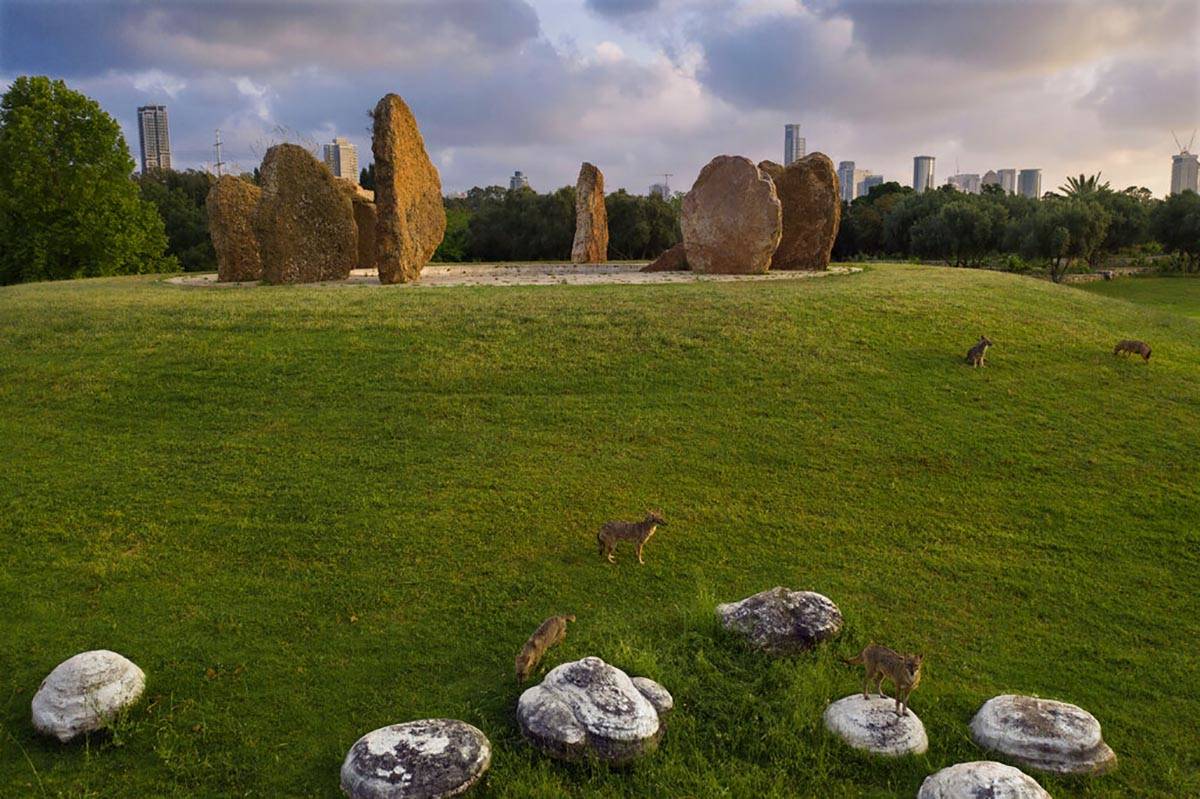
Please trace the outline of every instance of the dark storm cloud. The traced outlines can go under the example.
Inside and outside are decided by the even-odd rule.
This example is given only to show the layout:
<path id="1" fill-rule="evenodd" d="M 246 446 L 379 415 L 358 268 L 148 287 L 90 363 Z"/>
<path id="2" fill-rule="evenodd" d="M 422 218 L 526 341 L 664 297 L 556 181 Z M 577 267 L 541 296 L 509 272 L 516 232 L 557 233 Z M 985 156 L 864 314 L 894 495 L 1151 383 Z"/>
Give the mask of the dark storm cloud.
<path id="1" fill-rule="evenodd" d="M 619 18 L 654 10 L 659 6 L 660 0 L 585 0 L 585 4 L 589 10 L 606 17 Z"/>
<path id="2" fill-rule="evenodd" d="M 539 36 L 538 16 L 526 0 L 350 0 L 336 3 L 300 2 L 249 2 L 233 0 L 182 0 L 162 3 L 5 0 L 0 6 L 0 70 L 79 75 L 107 69 L 192 68 L 232 71 L 279 69 L 308 64 L 352 67 L 408 63 L 451 53 L 470 53 L 477 57 L 510 50 Z"/>

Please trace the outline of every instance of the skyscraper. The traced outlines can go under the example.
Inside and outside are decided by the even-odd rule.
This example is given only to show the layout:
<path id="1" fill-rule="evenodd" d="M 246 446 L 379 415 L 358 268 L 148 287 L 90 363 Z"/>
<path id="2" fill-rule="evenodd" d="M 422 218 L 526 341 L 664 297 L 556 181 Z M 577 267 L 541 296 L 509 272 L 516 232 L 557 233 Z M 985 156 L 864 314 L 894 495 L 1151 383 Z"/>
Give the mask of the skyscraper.
<path id="1" fill-rule="evenodd" d="M 787 166 L 805 156 L 806 152 L 806 141 L 804 137 L 800 136 L 800 124 L 785 124 L 784 160 L 783 165 Z"/>
<path id="2" fill-rule="evenodd" d="M 1001 183 L 998 174 L 993 170 L 988 170 L 983 176 L 981 180 L 981 186 L 984 187 L 991 185 L 1001 186 Z"/>
<path id="3" fill-rule="evenodd" d="M 1019 174 L 1018 179 L 1018 191 L 1023 196 L 1038 199 L 1041 197 L 1041 169 L 1022 169 Z"/>
<path id="4" fill-rule="evenodd" d="M 522 188 L 529 188 L 529 182 L 526 176 L 520 171 L 515 171 L 513 176 L 510 177 L 510 183 L 509 187 L 510 191 Z"/>
<path id="5" fill-rule="evenodd" d="M 837 170 L 841 200 L 844 202 L 851 202 L 855 197 L 856 184 L 855 181 L 855 161 L 843 161 L 839 163 Z"/>
<path id="6" fill-rule="evenodd" d="M 865 175 L 856 187 L 856 197 L 863 197 L 868 195 L 872 186 L 882 185 L 884 180 L 882 175 L 876 175 L 872 174 L 868 171 L 864 171 Z"/>
<path id="7" fill-rule="evenodd" d="M 914 190 L 919 193 L 934 188 L 935 182 L 934 172 L 935 162 L 935 158 L 931 156 L 915 156 L 914 161 L 913 185 Z"/>
<path id="8" fill-rule="evenodd" d="M 1185 149 L 1173 157 L 1171 180 L 1171 194 L 1178 194 L 1188 190 L 1195 192 L 1200 192 L 1200 157 Z"/>
<path id="9" fill-rule="evenodd" d="M 332 144 L 324 144 L 324 160 L 334 175 L 340 177 L 348 179 L 357 184 L 359 180 L 359 174 L 357 152 L 356 146 L 343 137 L 335 137 Z"/>
<path id="10" fill-rule="evenodd" d="M 999 169 L 997 174 L 1001 186 L 1007 194 L 1016 194 L 1017 173 L 1016 169 Z"/>
<path id="11" fill-rule="evenodd" d="M 973 173 L 960 173 L 950 177 L 947 182 L 958 190 L 965 193 L 976 194 L 981 193 L 981 184 L 980 175 Z"/>
<path id="12" fill-rule="evenodd" d="M 138 122 L 141 157 L 141 169 L 143 173 L 153 169 L 171 169 L 171 159 L 167 112 L 167 107 L 160 105 L 138 107 Z"/>

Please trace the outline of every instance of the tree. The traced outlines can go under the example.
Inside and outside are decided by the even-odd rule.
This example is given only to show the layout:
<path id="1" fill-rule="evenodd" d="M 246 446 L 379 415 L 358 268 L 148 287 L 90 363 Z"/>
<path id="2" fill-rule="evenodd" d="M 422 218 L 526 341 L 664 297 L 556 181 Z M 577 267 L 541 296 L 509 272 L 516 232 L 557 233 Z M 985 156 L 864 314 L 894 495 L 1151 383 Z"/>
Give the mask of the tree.
<path id="1" fill-rule="evenodd" d="M 1110 217 L 1096 200 L 1074 197 L 1043 201 L 1036 210 L 1022 220 L 1016 237 L 1022 254 L 1028 258 L 1041 258 L 1047 261 L 1051 278 L 1054 282 L 1061 282 L 1062 278 L 1070 269 L 1076 259 L 1087 259 L 1103 243 Z"/>
<path id="2" fill-rule="evenodd" d="M 168 240 L 168 253 L 178 259 L 184 271 L 216 271 L 216 259 L 209 232 L 206 205 L 207 195 L 214 182 L 213 177 L 205 172 L 190 170 L 180 172 L 164 169 L 156 169 L 138 176 L 141 197 L 154 204 L 163 220 Z"/>
<path id="3" fill-rule="evenodd" d="M 1156 239 L 1163 244 L 1165 251 L 1179 253 L 1186 271 L 1200 271 L 1200 195 L 1189 190 L 1171 195 L 1154 210 L 1152 220 L 1152 227 Z"/>
<path id="4" fill-rule="evenodd" d="M 1096 199 L 1111 217 L 1104 241 L 1092 260 L 1097 261 L 1105 255 L 1136 247 L 1150 241 L 1150 221 L 1153 208 L 1157 201 L 1152 198 L 1141 194 L 1141 190 L 1132 187 L 1121 192 L 1106 191 L 1096 195 Z"/>
<path id="5" fill-rule="evenodd" d="M 612 258 L 639 260 L 654 258 L 681 240 L 680 217 L 671 201 L 665 200 L 659 195 L 642 196 L 629 194 L 624 188 L 605 196 L 605 202 L 609 231 L 609 253 Z"/>
<path id="6" fill-rule="evenodd" d="M 375 191 L 375 174 L 374 163 L 360 170 L 359 183 L 362 188 L 372 191 Z"/>
<path id="7" fill-rule="evenodd" d="M 0 100 L 0 283 L 175 270 L 179 265 L 164 254 L 167 243 L 163 222 L 151 204 L 140 199 L 137 185 L 130 178 L 134 164 L 117 123 L 93 100 L 68 88 L 62 80 L 23 76 L 17 78 Z"/>
<path id="8" fill-rule="evenodd" d="M 1109 182 L 1099 183 L 1101 172 L 1091 176 L 1079 175 L 1078 178 L 1069 176 L 1067 184 L 1059 187 L 1059 191 L 1066 197 L 1086 197 L 1110 191 Z"/>
<path id="9" fill-rule="evenodd" d="M 1008 214 L 1002 204 L 981 196 L 966 194 L 958 197 L 942 206 L 935 215 L 924 217 L 914 224 L 910 234 L 913 251 L 919 255 L 942 258 L 951 266 L 979 265 L 986 255 L 998 249 Z"/>

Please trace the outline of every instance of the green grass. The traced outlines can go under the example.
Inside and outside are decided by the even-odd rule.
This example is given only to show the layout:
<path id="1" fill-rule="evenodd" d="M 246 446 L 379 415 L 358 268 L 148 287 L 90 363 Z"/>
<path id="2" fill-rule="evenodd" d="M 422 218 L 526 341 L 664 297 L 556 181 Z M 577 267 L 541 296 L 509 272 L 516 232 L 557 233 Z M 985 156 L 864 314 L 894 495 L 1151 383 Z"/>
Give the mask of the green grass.
<path id="1" fill-rule="evenodd" d="M 1182 276 L 1160 277 L 1148 277 L 1124 278 L 1110 281 L 1096 281 L 1074 285 L 1098 295 L 1122 299 L 1141 305 L 1147 305 L 1200 320 L 1200 279 Z"/>
<path id="2" fill-rule="evenodd" d="M 912 797 L 926 773 L 981 756 L 966 727 L 977 706 L 997 692 L 1026 692 L 1076 702 L 1096 714 L 1121 761 L 1115 773 L 1096 779 L 1040 778 L 1056 798 L 1200 795 L 1195 646 L 1200 637 L 1200 321 L 1036 280 L 983 271 L 878 265 L 861 274 L 819 280 L 627 286 L 427 289 L 317 288 L 187 289 L 140 277 L 9 287 L 0 297 L 0 796 L 336 796 L 339 763 L 357 736 L 385 724 L 432 716 L 461 717 L 485 730 L 496 750 L 482 797 Z M 514 721 L 513 655 L 539 621 L 559 611 L 580 619 L 547 665 L 592 654 L 665 684 L 678 701 L 660 752 L 625 771 L 548 761 L 522 742 Z M 855 691 L 859 673 L 837 661 L 872 639 L 927 654 L 926 678 L 911 700 L 931 736 L 927 756 L 887 762 L 860 757 L 824 734 L 819 715 L 828 701 Z M 63 747 L 33 734 L 28 705 L 42 677 L 67 655 L 102 646 L 127 654 L 148 672 L 148 699 L 110 736 Z M 809 655 L 776 661 L 744 650 L 716 627 L 713 606 L 778 584 L 821 591 L 838 602 L 848 622 L 841 639 Z M 653 505 L 672 522 L 647 545 L 645 567 L 622 548 L 613 567 L 596 556 L 594 532 L 606 518 L 633 517 Z M 1131 335 L 1155 342 L 1152 363 L 1112 357 L 1112 341 Z M 962 357 L 981 332 L 995 340 L 986 369 L 968 369 Z"/>

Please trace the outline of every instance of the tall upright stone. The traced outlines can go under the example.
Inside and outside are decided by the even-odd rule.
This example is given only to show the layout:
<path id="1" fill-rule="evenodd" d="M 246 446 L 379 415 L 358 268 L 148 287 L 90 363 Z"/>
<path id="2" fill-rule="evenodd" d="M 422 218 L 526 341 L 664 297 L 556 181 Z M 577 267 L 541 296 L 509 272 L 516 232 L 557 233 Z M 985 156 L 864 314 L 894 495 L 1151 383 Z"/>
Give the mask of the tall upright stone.
<path id="1" fill-rule="evenodd" d="M 604 177 L 600 170 L 592 164 L 584 162 L 581 167 L 576 187 L 576 228 L 571 257 L 572 263 L 607 263 L 608 233 L 608 224 L 605 204 Z"/>
<path id="2" fill-rule="evenodd" d="M 832 161 L 822 153 L 813 153 L 785 167 L 769 161 L 760 162 L 759 168 L 773 180 L 782 208 L 782 236 L 769 268 L 781 270 L 827 270 L 840 223 L 841 207 L 838 177 Z"/>
<path id="3" fill-rule="evenodd" d="M 356 230 L 357 248 L 356 269 L 374 269 L 376 265 L 376 232 L 377 214 L 372 192 L 363 189 L 351 180 L 338 178 L 339 188 L 351 199 Z"/>
<path id="4" fill-rule="evenodd" d="M 218 179 L 210 189 L 206 199 L 206 209 L 211 240 L 216 254 L 218 269 L 218 281 L 225 282 L 258 281 L 262 279 L 262 266 L 258 242 L 252 226 L 253 217 L 262 193 L 260 188 L 238 177 L 227 175 Z"/>
<path id="5" fill-rule="evenodd" d="M 333 174 L 307 150 L 295 144 L 279 144 L 268 149 L 261 166 L 262 194 L 253 218 L 253 227 L 259 242 L 262 265 L 262 279 L 269 283 L 300 283 L 346 279 L 357 261 L 357 240 L 351 199 L 339 188 Z"/>
<path id="6" fill-rule="evenodd" d="M 443 239 L 446 223 L 439 174 L 429 158 L 413 114 L 402 98 L 390 92 L 375 106 L 372 147 L 375 167 L 376 255 L 380 281 L 384 283 L 414 282 Z"/>
<path id="7" fill-rule="evenodd" d="M 720 274 L 758 274 L 767 272 L 781 236 L 782 222 L 781 206 L 773 181 L 746 157 L 721 155 L 715 158 L 703 169 L 682 203 L 682 229 L 687 263 L 693 272 Z"/>

